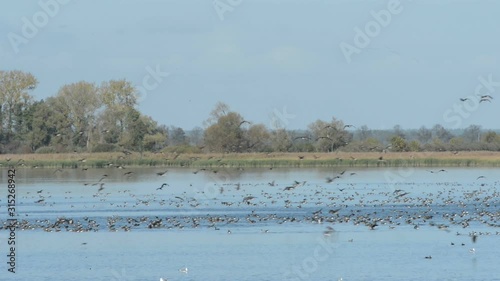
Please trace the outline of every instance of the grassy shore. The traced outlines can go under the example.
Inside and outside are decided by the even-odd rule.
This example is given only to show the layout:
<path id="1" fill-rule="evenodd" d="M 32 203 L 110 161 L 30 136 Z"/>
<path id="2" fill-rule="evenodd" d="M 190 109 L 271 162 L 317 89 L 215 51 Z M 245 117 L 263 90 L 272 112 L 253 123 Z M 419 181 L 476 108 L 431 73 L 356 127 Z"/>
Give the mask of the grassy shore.
<path id="1" fill-rule="evenodd" d="M 154 166 L 208 168 L 227 167 L 354 167 L 403 167 L 407 166 L 416 167 L 500 167 L 500 152 L 477 151 L 473 152 L 411 152 L 397 153 L 393 152 L 385 153 L 374 152 L 366 153 L 339 152 L 329 153 L 267 153 L 207 154 L 141 153 L 133 153 L 129 155 L 120 152 L 110 153 L 24 154 L 8 154 L 0 156 L 0 164 L 4 167 L 12 166 L 32 168 L 72 168 L 91 167 L 95 168 L 129 166 Z"/>

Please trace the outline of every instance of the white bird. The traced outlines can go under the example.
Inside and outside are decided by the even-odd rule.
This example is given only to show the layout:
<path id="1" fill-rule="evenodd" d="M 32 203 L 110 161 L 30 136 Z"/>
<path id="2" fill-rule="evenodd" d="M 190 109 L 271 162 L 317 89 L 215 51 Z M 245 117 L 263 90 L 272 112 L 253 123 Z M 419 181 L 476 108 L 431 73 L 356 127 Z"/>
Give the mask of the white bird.
<path id="1" fill-rule="evenodd" d="M 469 251 L 470 253 L 475 254 L 475 248 L 471 248 Z"/>
<path id="2" fill-rule="evenodd" d="M 187 275 L 188 271 L 188 269 L 189 268 L 185 267 L 178 270 L 182 273 L 186 273 Z"/>
<path id="3" fill-rule="evenodd" d="M 161 278 L 160 277 L 160 281 L 169 281 L 167 279 Z"/>

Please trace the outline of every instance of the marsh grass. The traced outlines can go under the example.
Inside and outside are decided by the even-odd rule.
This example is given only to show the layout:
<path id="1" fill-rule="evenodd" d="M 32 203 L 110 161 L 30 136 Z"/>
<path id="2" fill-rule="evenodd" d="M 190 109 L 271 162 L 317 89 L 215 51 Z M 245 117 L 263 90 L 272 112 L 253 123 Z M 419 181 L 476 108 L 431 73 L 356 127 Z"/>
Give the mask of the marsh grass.
<path id="1" fill-rule="evenodd" d="M 460 152 L 456 154 L 448 152 L 441 152 L 367 153 L 350 153 L 346 152 L 324 153 L 256 153 L 226 154 L 202 154 L 150 153 L 133 153 L 129 155 L 122 153 L 78 153 L 56 154 L 12 154 L 0 156 L 0 163 L 3 167 L 18 166 L 37 168 L 47 167 L 52 168 L 77 168 L 88 167 L 97 168 L 127 166 L 155 166 L 209 168 L 232 167 L 362 167 L 490 167 L 500 167 L 500 152 L 478 151 L 476 152 Z"/>

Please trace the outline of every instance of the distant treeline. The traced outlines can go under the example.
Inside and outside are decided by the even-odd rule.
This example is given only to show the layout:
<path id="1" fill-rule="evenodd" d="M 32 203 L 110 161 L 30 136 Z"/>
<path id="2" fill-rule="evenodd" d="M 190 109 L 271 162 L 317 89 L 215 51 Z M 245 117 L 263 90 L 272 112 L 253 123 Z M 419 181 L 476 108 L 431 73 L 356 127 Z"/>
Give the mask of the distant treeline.
<path id="1" fill-rule="evenodd" d="M 146 151 L 157 152 L 161 151 L 183 153 L 222 152 L 321 152 L 344 151 L 354 152 L 385 151 L 476 151 L 481 150 L 500 151 L 500 137 L 495 131 L 482 129 L 479 125 L 472 125 L 462 130 L 449 130 L 438 124 L 431 128 L 422 127 L 418 129 L 404 130 L 397 125 L 391 130 L 370 130 L 366 125 L 348 124 L 333 117 L 328 121 L 318 120 L 312 123 L 305 130 L 288 130 L 278 122 L 273 122 L 271 128 L 245 119 L 238 113 L 233 111 L 224 103 L 218 103 L 205 121 L 204 128 L 198 127 L 186 132 L 180 127 L 162 125 L 137 111 L 138 90 L 127 80 L 111 80 L 98 85 L 84 81 L 62 86 L 55 96 L 42 100 L 36 100 L 28 93 L 36 88 L 38 82 L 32 74 L 19 71 L 0 71 L 0 153 L 45 153 L 80 152 Z"/>

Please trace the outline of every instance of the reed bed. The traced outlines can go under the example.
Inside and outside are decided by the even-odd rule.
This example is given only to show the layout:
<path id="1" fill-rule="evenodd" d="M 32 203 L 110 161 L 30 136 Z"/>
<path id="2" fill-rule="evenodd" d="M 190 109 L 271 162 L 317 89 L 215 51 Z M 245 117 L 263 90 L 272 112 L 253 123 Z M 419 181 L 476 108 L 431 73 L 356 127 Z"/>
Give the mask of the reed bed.
<path id="1" fill-rule="evenodd" d="M 369 153 L 340 152 L 330 153 L 262 153 L 204 154 L 146 153 L 132 153 L 128 155 L 120 152 L 108 153 L 22 154 L 0 155 L 0 165 L 7 167 L 11 166 L 33 168 L 74 168 L 89 167 L 96 168 L 128 166 L 154 166 L 177 167 L 209 168 L 228 167 L 264 167 L 268 168 L 279 167 L 500 167 L 500 152 L 480 151 L 473 152 L 423 152 L 379 153 L 375 152 Z"/>

